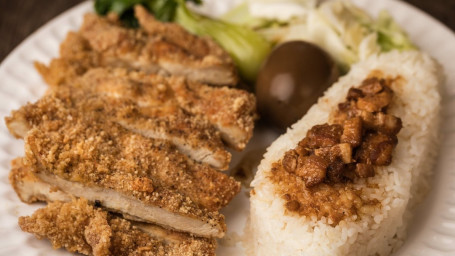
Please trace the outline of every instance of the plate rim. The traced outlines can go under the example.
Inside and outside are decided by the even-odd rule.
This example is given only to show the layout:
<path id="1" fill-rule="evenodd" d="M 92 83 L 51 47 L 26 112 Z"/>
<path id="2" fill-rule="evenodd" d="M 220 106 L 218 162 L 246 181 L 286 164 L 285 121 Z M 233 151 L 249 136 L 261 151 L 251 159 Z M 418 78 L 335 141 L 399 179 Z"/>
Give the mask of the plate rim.
<path id="1" fill-rule="evenodd" d="M 0 64 L 0 76 L 6 71 L 6 67 L 8 67 L 14 58 L 18 55 L 30 44 L 31 44 L 44 34 L 51 28 L 57 25 L 61 21 L 65 19 L 73 13 L 80 9 L 88 9 L 88 5 L 93 4 L 93 1 L 84 1 L 70 8 L 48 21 L 28 36 L 11 51 L 3 60 Z M 444 32 L 445 36 L 450 36 L 450 40 L 455 42 L 455 32 L 443 23 L 424 11 L 406 2 L 395 0 L 383 0 L 383 2 L 388 2 L 384 5 L 397 4 L 410 11 L 416 13 L 419 17 L 431 22 L 432 26 L 436 26 Z M 449 83 L 448 79 L 443 86 L 446 88 L 455 88 L 455 83 Z M 441 255 L 448 255 L 451 253 L 455 252 L 455 243 L 452 249 L 445 254 L 441 249 Z M 448 95 L 442 95 L 443 100 L 447 100 Z M 352 0 L 356 3 L 359 1 L 369 1 L 367 0 Z M 455 234 L 453 234 L 449 237 L 455 239 Z M 448 69 L 444 66 L 446 73 L 448 73 Z M 453 80 L 455 74 L 450 76 Z M 3 151 L 5 150 L 2 146 L 0 150 Z M 455 149 L 455 147 L 451 147 L 452 151 Z M 0 211 L 0 213 L 5 213 L 4 211 Z M 406 30 L 406 26 L 402 27 Z M 55 56 L 47 56 L 51 58 Z M 455 64 L 453 64 L 453 68 L 455 68 Z M 453 97 L 453 95 L 449 95 L 449 97 Z M 455 55 L 455 48 L 453 52 Z M 455 219 L 455 212 L 453 216 Z M 27 100 L 33 100 L 32 98 Z M 429 197 L 428 195 L 426 201 Z"/>

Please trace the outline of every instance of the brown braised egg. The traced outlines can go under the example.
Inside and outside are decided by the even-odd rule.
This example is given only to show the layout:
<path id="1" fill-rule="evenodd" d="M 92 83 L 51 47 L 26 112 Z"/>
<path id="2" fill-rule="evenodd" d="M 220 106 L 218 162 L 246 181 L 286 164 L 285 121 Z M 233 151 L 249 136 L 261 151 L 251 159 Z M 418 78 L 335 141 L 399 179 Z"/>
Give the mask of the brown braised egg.
<path id="1" fill-rule="evenodd" d="M 268 57 L 259 73 L 255 87 L 258 103 L 259 112 L 263 118 L 280 128 L 286 128 L 300 119 L 317 100 L 329 86 L 333 84 L 338 78 L 339 74 L 338 69 L 335 63 L 327 53 L 314 44 L 302 41 L 291 41 L 282 44 L 275 48 Z"/>

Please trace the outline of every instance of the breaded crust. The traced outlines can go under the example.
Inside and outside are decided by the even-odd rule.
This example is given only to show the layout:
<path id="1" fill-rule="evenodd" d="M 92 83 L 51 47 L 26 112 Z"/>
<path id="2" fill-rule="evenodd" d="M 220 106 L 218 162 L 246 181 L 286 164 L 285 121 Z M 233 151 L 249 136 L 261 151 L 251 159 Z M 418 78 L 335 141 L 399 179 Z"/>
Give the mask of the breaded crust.
<path id="1" fill-rule="evenodd" d="M 11 185 L 15 191 L 21 201 L 25 203 L 31 203 L 39 201 L 51 202 L 54 201 L 71 201 L 71 196 L 61 191 L 58 187 L 48 184 L 44 182 L 35 175 L 33 171 L 30 167 L 25 165 L 22 156 L 11 161 L 11 170 L 9 174 L 9 180 Z"/>
<path id="2" fill-rule="evenodd" d="M 160 106 L 140 107 L 132 98 L 124 97 L 111 97 L 105 93 L 92 92 L 103 85 L 100 81 L 97 86 L 89 84 L 84 88 L 69 86 L 56 88 L 53 92 L 48 92 L 49 96 L 44 97 L 56 97 L 52 99 L 42 99 L 34 104 L 29 104 L 16 111 L 12 111 L 12 116 L 5 119 L 12 134 L 19 138 L 24 137 L 27 131 L 41 122 L 43 115 L 57 115 L 61 112 L 55 113 L 52 104 L 63 104 L 67 107 L 79 109 L 83 111 L 101 111 L 105 113 L 104 117 L 113 121 L 134 132 L 153 139 L 159 139 L 171 142 L 183 153 L 198 162 L 206 163 L 217 169 L 227 169 L 232 155 L 225 149 L 219 133 L 213 126 L 200 116 L 190 115 L 176 105 L 169 103 L 169 106 L 165 106 L 166 102 Z M 122 91 L 115 90 L 115 86 L 111 89 L 121 93 Z M 64 117 L 59 115 L 57 119 Z"/>
<path id="3" fill-rule="evenodd" d="M 186 81 L 176 78 L 170 78 L 170 86 L 172 87 L 179 105 L 190 113 L 203 115 L 219 130 L 224 141 L 233 148 L 240 151 L 244 149 L 247 143 L 253 135 L 254 122 L 257 118 L 256 109 L 256 100 L 254 95 L 243 90 L 235 89 L 231 89 L 226 87 L 216 88 L 201 84 L 196 82 Z"/>
<path id="4" fill-rule="evenodd" d="M 119 64 L 149 73 L 163 72 L 168 74 L 184 76 L 190 79 L 217 85 L 235 85 L 238 79 L 232 60 L 226 52 L 209 39 L 197 37 L 189 33 L 176 24 L 162 24 L 146 14 L 141 8 L 137 6 L 136 13 L 142 26 L 148 29 L 128 29 L 119 25 L 118 21 L 102 17 L 89 13 L 84 16 L 84 21 L 79 31 L 82 37 L 88 41 L 92 49 L 101 55 L 104 63 L 115 66 Z M 189 40 L 184 43 L 177 41 L 181 39 Z M 168 31 L 163 34 L 155 33 L 164 30 Z"/>
<path id="5" fill-rule="evenodd" d="M 220 236 L 221 232 L 216 230 L 216 225 L 210 224 L 200 220 L 187 217 L 164 211 L 160 208 L 142 204 L 136 199 L 117 192 L 110 189 L 104 189 L 91 186 L 85 186 L 79 183 L 66 181 L 55 176 L 42 173 L 36 173 L 33 167 L 27 166 L 21 157 L 12 161 L 12 168 L 10 174 L 10 181 L 17 194 L 22 201 L 26 203 L 32 203 L 38 201 L 52 202 L 57 201 L 69 202 L 74 198 L 83 197 L 92 203 L 114 212 L 122 214 L 124 218 L 138 222 L 150 222 L 140 224 L 140 226 L 149 229 L 154 225 L 150 223 L 157 223 L 173 230 L 183 230 L 207 237 L 214 236 Z"/>
<path id="6" fill-rule="evenodd" d="M 149 36 L 162 38 L 154 42 L 151 47 L 158 61 L 159 65 L 169 72 L 174 75 L 182 75 L 186 77 L 190 80 L 198 81 L 218 85 L 235 85 L 238 81 L 237 73 L 232 60 L 228 53 L 219 46 L 211 39 L 207 37 L 200 37 L 192 34 L 176 23 L 163 23 L 158 21 L 141 5 L 135 6 L 135 14 L 141 26 Z"/>
<path id="7" fill-rule="evenodd" d="M 115 216 L 91 205 L 83 198 L 66 203 L 58 202 L 50 203 L 47 207 L 37 210 L 32 216 L 19 218 L 19 224 L 22 230 L 34 234 L 38 239 L 46 238 L 50 240 L 54 248 L 64 248 L 72 252 L 78 252 L 87 255 L 207 255 L 215 255 L 216 242 L 212 239 L 196 238 L 186 234 L 163 230 L 158 227 L 142 228 L 135 226 L 130 222 Z"/>
<path id="8" fill-rule="evenodd" d="M 22 114 L 13 114 L 10 122 L 19 119 L 18 124 L 24 119 L 28 121 L 24 126 L 31 127 L 26 140 L 28 149 L 38 146 L 40 152 L 34 152 L 29 156 L 45 166 L 44 168 L 52 172 L 74 173 L 76 171 L 86 175 L 90 174 L 90 180 L 100 180 L 104 174 L 114 175 L 132 175 L 136 177 L 146 177 L 154 180 L 155 186 L 164 187 L 171 187 L 183 194 L 190 197 L 193 201 L 210 210 L 217 210 L 226 205 L 239 191 L 239 183 L 229 176 L 218 172 L 206 165 L 197 163 L 179 152 L 176 147 L 163 140 L 147 138 L 129 131 L 114 122 L 103 120 L 105 101 L 97 97 L 92 97 L 75 103 L 72 98 L 74 94 L 69 91 L 68 96 L 49 94 L 35 104 L 29 105 L 22 110 Z M 44 158 L 41 154 L 48 154 L 46 150 L 55 151 L 51 154 L 57 154 L 61 159 L 54 159 Z M 84 152 L 82 147 L 85 147 L 91 151 Z M 15 116 L 25 116 L 24 118 L 15 118 Z M 62 170 L 68 165 L 70 169 Z"/>
<path id="9" fill-rule="evenodd" d="M 201 83 L 188 81 L 182 77 L 167 77 L 159 75 L 151 75 L 143 72 L 129 71 L 123 68 L 94 68 L 104 65 L 98 65 L 101 61 L 87 61 L 87 57 L 82 63 L 78 58 L 73 59 L 71 54 L 68 60 L 64 57 L 52 61 L 49 67 L 37 62 L 36 66 L 47 82 L 52 85 L 77 84 L 81 87 L 94 89 L 94 93 L 105 94 L 111 97 L 131 98 L 141 106 L 157 106 L 171 108 L 180 108 L 194 116 L 196 115 L 205 120 L 217 129 L 226 143 L 235 149 L 242 150 L 251 137 L 256 117 L 256 103 L 254 95 L 242 90 L 225 87 L 212 87 Z M 73 35 L 69 35 L 67 41 L 74 41 L 81 44 L 80 40 L 70 39 Z M 75 83 L 75 77 L 85 75 Z M 90 65 L 94 64 L 89 68 L 80 66 Z M 85 49 L 81 46 L 76 48 Z M 82 53 L 86 55 L 90 53 Z"/>
<path id="10" fill-rule="evenodd" d="M 123 69 L 93 69 L 85 74 L 81 83 L 86 88 L 93 88 L 98 93 L 106 94 L 112 97 L 134 99 L 142 107 L 163 106 L 183 109 L 186 113 L 191 113 L 193 117 L 203 118 L 220 132 L 222 139 L 231 147 L 238 150 L 242 150 L 253 134 L 254 122 L 257 118 L 256 109 L 256 101 L 254 95 L 243 90 L 225 87 L 213 87 L 201 83 L 189 81 L 181 77 L 165 77 L 158 75 L 148 75 L 142 72 L 127 71 Z"/>

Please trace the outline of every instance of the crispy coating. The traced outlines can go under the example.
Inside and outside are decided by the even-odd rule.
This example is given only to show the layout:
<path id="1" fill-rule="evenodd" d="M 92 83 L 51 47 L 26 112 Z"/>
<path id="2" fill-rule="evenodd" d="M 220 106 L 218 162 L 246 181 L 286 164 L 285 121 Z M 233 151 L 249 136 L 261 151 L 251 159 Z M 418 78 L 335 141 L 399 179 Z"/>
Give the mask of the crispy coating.
<path id="1" fill-rule="evenodd" d="M 11 170 L 9 174 L 9 179 L 10 183 L 21 201 L 25 203 L 31 203 L 39 201 L 53 201 L 57 200 L 66 201 L 71 200 L 71 196 L 59 190 L 58 188 L 45 183 L 36 176 L 33 171 L 30 167 L 25 165 L 22 157 L 15 159 L 11 161 Z"/>
<path id="2" fill-rule="evenodd" d="M 102 120 L 104 113 L 100 110 L 106 103 L 97 97 L 91 98 L 84 103 L 78 102 L 76 107 L 71 97 L 59 97 L 49 94 L 43 98 L 31 109 L 37 112 L 31 120 L 35 128 L 31 129 L 26 138 L 26 154 L 31 163 L 42 165 L 40 169 L 56 174 L 65 179 L 78 182 L 91 183 L 121 190 L 130 193 L 131 189 L 122 186 L 116 180 L 136 182 L 153 185 L 154 189 L 174 189 L 190 198 L 196 203 L 210 210 L 217 210 L 225 205 L 238 193 L 239 185 L 233 178 L 218 172 L 206 165 L 196 163 L 181 153 L 172 145 L 163 140 L 149 139 L 129 131 L 114 123 L 107 120 Z M 34 111 L 24 111 L 29 114 Z"/>
<path id="3" fill-rule="evenodd" d="M 150 35 L 163 37 L 167 41 L 176 45 L 196 56 L 200 58 L 209 55 L 213 55 L 227 63 L 232 62 L 228 54 L 211 40 L 209 38 L 199 37 L 190 33 L 176 23 L 164 23 L 157 21 L 142 5 L 137 5 L 135 8 L 135 15 L 137 18 L 141 27 Z"/>
<path id="4" fill-rule="evenodd" d="M 229 166 L 231 155 L 224 147 L 219 134 L 214 128 L 203 119 L 196 116 L 192 116 L 180 110 L 171 111 L 160 108 L 141 108 L 134 105 L 129 105 L 115 109 L 115 120 L 124 127 L 130 130 L 151 138 L 162 139 L 170 142 L 176 146 L 182 153 L 187 155 L 195 161 L 205 163 L 216 169 L 222 170 L 226 170 Z M 165 113 L 172 112 L 166 116 Z"/>
<path id="5" fill-rule="evenodd" d="M 35 62 L 35 66 L 47 84 L 54 86 L 66 83 L 83 74 L 92 67 L 100 66 L 104 65 L 102 58 L 98 53 L 94 52 L 88 43 L 79 33 L 73 32 L 69 32 L 67 36 L 60 46 L 60 57 L 52 59 L 49 66 L 39 62 Z"/>
<path id="6" fill-rule="evenodd" d="M 220 85 L 236 85 L 237 77 L 232 60 L 226 52 L 209 39 L 197 37 L 192 35 L 176 24 L 162 24 L 158 22 L 144 10 L 138 7 L 136 13 L 144 29 L 128 29 L 120 26 L 117 22 L 89 13 L 85 15 L 80 31 L 81 36 L 87 40 L 94 51 L 98 52 L 106 63 L 110 65 L 124 65 L 150 73 L 155 73 L 160 71 L 174 75 L 182 75 L 190 79 Z M 188 42 L 178 42 L 183 39 Z M 166 31 L 166 33 L 156 33 Z"/>
<path id="7" fill-rule="evenodd" d="M 174 104 L 170 103 L 166 106 L 166 101 L 162 102 L 163 97 L 157 90 L 138 87 L 134 84 L 130 86 L 125 86 L 121 79 L 114 79 L 106 84 L 95 78 L 88 83 L 78 83 L 77 87 L 69 86 L 55 88 L 51 94 L 66 100 L 71 107 L 101 111 L 105 112 L 105 118 L 109 118 L 130 130 L 150 138 L 163 139 L 172 143 L 182 152 L 198 162 L 206 163 L 217 169 L 227 169 L 232 155 L 225 149 L 219 133 L 213 126 L 200 116 L 190 114 Z M 42 116 L 59 109 L 49 110 L 53 103 L 44 99 L 34 104 L 28 104 L 17 111 L 13 111 L 12 116 L 6 118 L 7 125 L 16 137 L 24 137 L 27 130 L 41 122 Z M 144 90 L 150 95 L 154 95 L 149 106 L 140 107 L 146 103 L 133 100 L 138 90 Z M 11 123 L 17 123 L 20 118 L 28 125 L 23 129 L 18 129 Z M 125 96 L 119 97 L 108 95 L 115 93 Z M 57 120 L 65 116 L 56 116 Z M 56 105 L 60 101 L 54 100 Z M 95 70 L 88 73 L 97 73 Z M 109 91 L 106 93 L 97 91 Z M 105 87 L 105 90 L 100 87 Z"/>
<path id="8" fill-rule="evenodd" d="M 137 7 L 136 13 L 143 28 L 135 29 L 129 29 L 122 27 L 116 19 L 101 17 L 91 13 L 85 15 L 83 24 L 79 32 L 70 32 L 60 48 L 60 58 L 53 59 L 48 67 L 38 61 L 35 65 L 47 82 L 52 85 L 62 84 L 69 79 L 82 74 L 94 67 L 121 67 L 133 70 L 140 70 L 147 73 L 159 73 L 163 75 L 174 75 L 183 76 L 191 80 L 217 85 L 237 85 L 238 77 L 232 60 L 227 52 L 226 52 L 210 39 L 192 35 L 177 24 L 166 24 L 157 21 L 143 9 Z"/>
<path id="9" fill-rule="evenodd" d="M 251 137 L 254 126 L 254 122 L 257 117 L 256 112 L 256 103 L 254 95 L 242 90 L 225 87 L 213 87 L 200 83 L 187 81 L 181 77 L 166 77 L 159 75 L 150 75 L 144 72 L 128 71 L 124 68 L 110 69 L 95 68 L 103 61 L 87 61 L 81 62 L 71 56 L 67 58 L 63 56 L 59 59 L 52 61 L 49 67 L 37 63 L 36 66 L 47 82 L 52 85 L 77 84 L 86 88 L 92 88 L 96 93 L 108 95 L 112 97 L 132 98 L 141 106 L 158 106 L 164 109 L 181 109 L 195 116 L 199 116 L 215 127 L 221 134 L 223 140 L 232 147 L 238 150 L 242 150 Z M 82 78 L 74 83 L 74 78 L 85 73 Z M 69 35 L 67 41 L 81 42 L 77 40 L 69 40 L 76 35 Z M 81 65 L 90 65 L 81 69 Z M 78 49 L 83 48 L 74 46 Z"/>
<path id="10" fill-rule="evenodd" d="M 162 220 L 152 220 L 146 215 L 132 215 L 122 207 L 119 208 L 114 205 L 122 204 L 127 205 L 132 203 L 131 199 L 126 198 L 119 194 L 114 198 L 107 198 L 99 193 L 92 194 L 94 187 L 81 187 L 78 183 L 66 184 L 45 176 L 41 173 L 35 173 L 33 167 L 27 166 L 21 158 L 12 161 L 12 168 L 10 174 L 10 181 L 20 199 L 26 203 L 32 203 L 38 201 L 52 202 L 56 201 L 71 202 L 74 197 L 86 198 L 93 204 L 99 207 L 102 207 L 108 210 L 121 213 L 125 219 L 134 220 L 134 224 L 156 238 L 164 238 L 168 240 L 180 240 L 185 239 L 180 232 L 170 231 L 150 223 L 150 222 L 157 223 L 166 227 L 179 230 L 184 230 L 187 232 L 192 232 L 205 237 L 218 236 L 223 233 L 213 233 L 213 229 L 218 227 L 212 227 L 205 225 L 203 221 L 193 220 L 186 218 L 184 224 L 171 224 L 166 221 L 166 218 L 175 218 L 174 221 L 183 221 L 177 216 L 168 216 L 173 214 L 160 212 Z M 155 214 L 147 209 L 145 206 L 135 205 L 135 209 L 142 208 L 150 214 Z M 112 195 L 112 192 L 104 191 L 104 195 Z M 204 225 L 205 227 L 202 231 L 199 225 Z M 136 221 L 147 221 L 148 223 Z M 78 192 L 77 187 L 81 188 Z M 194 228 L 198 229 L 197 232 Z"/>
<path id="11" fill-rule="evenodd" d="M 256 101 L 254 95 L 242 90 L 226 88 L 228 87 L 216 88 L 212 87 L 195 82 L 185 81 L 181 79 L 174 78 L 170 78 L 172 87 L 179 103 L 183 108 L 191 113 L 205 115 L 208 120 L 217 127 L 220 131 L 223 138 L 230 146 L 237 150 L 243 150 L 253 133 L 254 123 L 256 117 Z"/>
<path id="12" fill-rule="evenodd" d="M 117 97 L 133 99 L 142 107 L 154 107 L 159 106 L 160 109 L 171 109 L 175 113 L 177 109 L 181 109 L 188 113 L 191 113 L 193 118 L 202 118 L 215 127 L 221 134 L 224 141 L 237 150 L 242 150 L 253 134 L 254 122 L 257 117 L 256 112 L 256 101 L 254 95 L 243 90 L 225 87 L 213 87 L 199 83 L 188 81 L 180 77 L 165 77 L 157 75 L 148 75 L 142 72 L 128 71 L 124 69 L 93 69 L 84 75 L 80 85 L 86 88 L 91 88 L 98 93 L 106 94 L 112 97 Z M 169 115 L 169 113 L 163 113 L 163 115 Z"/>
<path id="13" fill-rule="evenodd" d="M 78 252 L 87 255 L 93 255 L 97 256 L 106 255 L 213 255 L 216 245 L 214 239 L 195 238 L 186 234 L 168 231 L 161 231 L 161 234 L 172 233 L 166 235 L 177 237 L 171 240 L 162 235 L 160 236 L 153 236 L 135 226 L 130 222 L 110 214 L 98 208 L 95 208 L 84 199 L 80 199 L 66 203 L 58 202 L 50 203 L 47 207 L 37 210 L 32 216 L 19 218 L 19 224 L 22 230 L 26 232 L 33 233 L 38 239 L 46 238 L 50 240 L 55 249 L 63 247 L 71 252 Z"/>

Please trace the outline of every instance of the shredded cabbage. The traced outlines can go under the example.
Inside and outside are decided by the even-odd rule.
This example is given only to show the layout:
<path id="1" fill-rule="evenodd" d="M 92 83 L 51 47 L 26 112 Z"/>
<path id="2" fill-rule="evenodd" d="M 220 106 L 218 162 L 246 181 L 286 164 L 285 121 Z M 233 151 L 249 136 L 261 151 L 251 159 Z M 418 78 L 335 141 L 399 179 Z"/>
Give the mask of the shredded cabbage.
<path id="1" fill-rule="evenodd" d="M 285 24 L 281 19 L 276 18 L 274 23 L 270 21 L 266 26 L 259 27 L 247 21 L 241 24 L 252 27 L 270 41 L 276 43 L 280 43 L 292 40 L 303 40 L 311 42 L 319 46 L 328 52 L 338 63 L 342 70 L 347 71 L 351 65 L 372 55 L 396 49 L 399 50 L 407 50 L 416 49 L 406 34 L 386 11 L 381 11 L 375 20 L 363 10 L 357 7 L 350 2 L 337 0 L 333 1 L 326 1 L 319 6 L 315 6 L 312 0 L 304 1 L 306 0 L 286 0 L 284 4 L 291 3 L 305 9 L 305 15 L 296 16 L 289 16 Z M 247 0 L 244 5 L 249 4 L 250 8 L 249 20 L 254 21 L 254 17 L 267 17 L 269 12 L 259 13 L 260 8 L 253 12 L 251 7 L 253 3 L 261 3 L 265 5 L 279 2 L 276 0 Z M 244 14 L 246 8 L 242 6 Z M 279 16 L 282 14 L 275 14 Z"/>
<path id="2" fill-rule="evenodd" d="M 257 17 L 277 20 L 280 22 L 287 21 L 292 18 L 297 17 L 302 17 L 306 15 L 309 10 L 314 9 L 317 3 L 317 0 L 247 0 L 250 12 L 253 17 Z"/>

